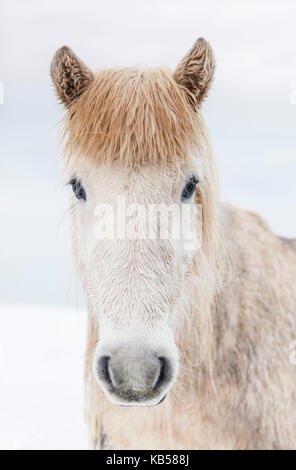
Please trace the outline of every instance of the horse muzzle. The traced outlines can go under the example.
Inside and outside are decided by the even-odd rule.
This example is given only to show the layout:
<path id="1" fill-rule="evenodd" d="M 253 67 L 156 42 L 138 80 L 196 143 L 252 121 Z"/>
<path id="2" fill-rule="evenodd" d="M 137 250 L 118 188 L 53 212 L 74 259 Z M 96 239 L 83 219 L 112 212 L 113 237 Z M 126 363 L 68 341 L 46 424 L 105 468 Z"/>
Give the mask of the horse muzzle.
<path id="1" fill-rule="evenodd" d="M 118 405 L 131 406 L 153 406 L 162 402 L 173 383 L 176 375 L 175 358 L 168 355 L 159 354 L 149 351 L 145 348 L 141 349 L 134 349 L 122 347 L 107 353 L 98 355 L 95 361 L 95 374 L 100 385 L 106 393 L 111 402 Z"/>

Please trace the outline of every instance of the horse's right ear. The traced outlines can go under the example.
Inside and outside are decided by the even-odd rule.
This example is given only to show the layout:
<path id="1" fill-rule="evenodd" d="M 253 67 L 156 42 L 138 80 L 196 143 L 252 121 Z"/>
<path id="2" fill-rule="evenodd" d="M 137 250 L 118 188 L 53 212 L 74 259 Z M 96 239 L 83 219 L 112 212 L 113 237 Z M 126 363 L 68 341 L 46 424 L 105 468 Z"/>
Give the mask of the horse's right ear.
<path id="1" fill-rule="evenodd" d="M 62 48 L 58 49 L 52 60 L 50 72 L 52 80 L 56 90 L 58 98 L 67 108 L 71 105 L 73 101 L 81 95 L 93 80 L 94 76 L 92 72 L 74 53 L 71 49 L 64 45 Z"/>
<path id="2" fill-rule="evenodd" d="M 174 77 L 178 84 L 184 87 L 187 92 L 188 98 L 190 102 L 195 108 L 198 107 L 207 95 L 212 83 L 215 67 L 215 61 L 212 49 L 209 43 L 204 38 L 199 38 L 190 50 L 181 61 L 174 72 Z"/>

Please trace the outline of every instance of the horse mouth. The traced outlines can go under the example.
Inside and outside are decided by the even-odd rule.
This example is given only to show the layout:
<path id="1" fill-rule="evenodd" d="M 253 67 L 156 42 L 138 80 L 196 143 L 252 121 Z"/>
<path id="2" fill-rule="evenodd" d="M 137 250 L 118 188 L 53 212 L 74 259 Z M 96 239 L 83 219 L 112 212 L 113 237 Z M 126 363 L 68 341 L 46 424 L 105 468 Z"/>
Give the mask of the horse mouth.
<path id="1" fill-rule="evenodd" d="M 164 402 L 164 401 L 166 398 L 167 394 L 165 394 L 161 399 L 155 406 L 159 405 Z"/>
<path id="2" fill-rule="evenodd" d="M 156 403 L 150 404 L 148 403 L 144 405 L 141 405 L 140 402 L 136 402 L 124 403 L 119 404 L 119 406 L 124 407 L 128 407 L 141 406 L 152 407 L 157 406 L 164 402 L 164 401 L 166 398 L 167 394 L 166 394 Z"/>

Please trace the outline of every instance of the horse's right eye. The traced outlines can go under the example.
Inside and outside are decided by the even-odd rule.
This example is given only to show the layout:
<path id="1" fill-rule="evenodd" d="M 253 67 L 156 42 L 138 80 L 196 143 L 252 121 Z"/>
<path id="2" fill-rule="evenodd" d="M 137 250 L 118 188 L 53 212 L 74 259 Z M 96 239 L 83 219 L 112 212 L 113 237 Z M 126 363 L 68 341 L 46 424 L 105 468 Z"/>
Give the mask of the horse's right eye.
<path id="1" fill-rule="evenodd" d="M 86 193 L 84 188 L 81 183 L 81 181 L 76 178 L 72 178 L 70 181 L 73 191 L 77 199 L 82 199 L 86 201 Z"/>

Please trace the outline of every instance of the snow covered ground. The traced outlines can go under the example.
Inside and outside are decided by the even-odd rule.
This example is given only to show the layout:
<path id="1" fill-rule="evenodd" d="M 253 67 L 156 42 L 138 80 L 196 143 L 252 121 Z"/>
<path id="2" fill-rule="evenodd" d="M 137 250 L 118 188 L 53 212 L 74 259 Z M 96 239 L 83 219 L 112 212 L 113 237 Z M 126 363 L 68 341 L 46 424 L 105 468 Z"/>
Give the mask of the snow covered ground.
<path id="1" fill-rule="evenodd" d="M 0 305 L 0 445 L 0 449 L 86 449 L 88 445 L 86 426 L 84 422 L 84 400 L 83 377 L 84 353 L 86 330 L 86 313 L 71 309 L 30 306 L 11 306 Z"/>

